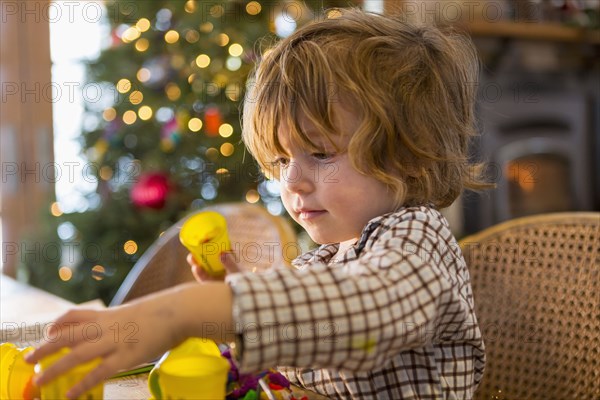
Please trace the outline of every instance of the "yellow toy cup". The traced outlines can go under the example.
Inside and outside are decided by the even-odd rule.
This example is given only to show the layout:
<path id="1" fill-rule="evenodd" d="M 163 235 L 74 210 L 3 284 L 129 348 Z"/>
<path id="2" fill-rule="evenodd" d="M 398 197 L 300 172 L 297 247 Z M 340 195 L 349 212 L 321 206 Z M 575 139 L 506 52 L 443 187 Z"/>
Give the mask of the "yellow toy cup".
<path id="1" fill-rule="evenodd" d="M 25 362 L 24 355 L 33 350 L 33 347 L 17 348 L 14 344 L 8 343 L 4 343 L 0 345 L 0 399 L 4 400 L 25 399 L 32 399 L 38 395 L 37 391 L 32 382 L 34 374 L 34 366 Z"/>
<path id="2" fill-rule="evenodd" d="M 65 373 L 54 380 L 41 387 L 41 400 L 52 400 L 65 398 L 66 392 L 85 377 L 90 372 L 98 366 L 101 362 L 101 358 L 100 357 L 75 367 Z M 67 348 L 63 348 L 57 352 L 40 360 L 39 365 L 41 370 L 46 369 L 71 351 Z M 103 384 L 100 384 L 83 394 L 80 398 L 87 400 L 103 400 Z"/>
<path id="3" fill-rule="evenodd" d="M 11 367 L 19 351 L 15 345 L 11 343 L 2 343 L 0 346 L 0 399 L 5 400 L 9 399 L 8 391 L 9 383 L 9 376 L 11 369 Z"/>
<path id="4" fill-rule="evenodd" d="M 180 241 L 192 254 L 201 267 L 211 276 L 220 276 L 225 273 L 225 269 L 220 260 L 220 254 L 231 249 L 230 241 L 228 237 L 226 221 L 222 215 L 216 212 L 208 211 L 204 211 L 196 214 L 187 219 L 180 230 Z"/>
<path id="5" fill-rule="evenodd" d="M 229 367 L 229 362 L 221 356 L 216 357 L 209 355 L 189 355 L 189 356 L 173 359 L 168 359 L 160 366 L 160 375 L 159 380 L 163 399 L 225 399 L 227 379 Z"/>
<path id="6" fill-rule="evenodd" d="M 224 398 L 229 364 L 221 355 L 218 347 L 214 341 L 201 338 L 189 338 L 177 347 L 164 354 L 151 371 L 148 380 L 148 385 L 154 400 L 171 399 Z M 210 379 L 216 382 L 216 387 L 204 385 L 203 380 L 208 379 L 207 375 L 211 375 L 211 370 L 213 375 Z M 174 386 L 182 385 L 181 391 L 185 390 L 186 396 L 174 395 L 174 393 L 183 393 L 176 390 Z M 223 394 L 221 396 L 220 383 L 224 374 L 223 389 Z M 197 373 L 199 368 L 204 368 L 201 373 Z"/>

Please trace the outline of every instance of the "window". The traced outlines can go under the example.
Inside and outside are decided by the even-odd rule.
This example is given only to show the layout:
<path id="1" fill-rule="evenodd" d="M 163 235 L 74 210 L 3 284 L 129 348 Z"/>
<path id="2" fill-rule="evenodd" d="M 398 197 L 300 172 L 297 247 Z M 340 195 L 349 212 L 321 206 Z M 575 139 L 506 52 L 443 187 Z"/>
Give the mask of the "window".
<path id="1" fill-rule="evenodd" d="M 82 127 L 91 128 L 98 123 L 97 117 L 84 113 L 84 102 L 97 100 L 97 85 L 85 85 L 85 61 L 97 58 L 102 50 L 102 41 L 110 38 L 108 25 L 105 21 L 105 8 L 100 2 L 72 3 L 67 10 L 67 3 L 53 2 L 57 8 L 56 14 L 64 15 L 50 22 L 50 43 L 52 66 L 52 80 L 55 89 L 53 107 L 54 156 L 60 175 L 56 180 L 55 189 L 57 202 L 60 210 L 64 212 L 83 211 L 89 206 L 84 194 L 93 192 L 96 185 L 92 179 L 85 179 L 86 161 L 81 155 L 81 146 L 78 141 Z"/>

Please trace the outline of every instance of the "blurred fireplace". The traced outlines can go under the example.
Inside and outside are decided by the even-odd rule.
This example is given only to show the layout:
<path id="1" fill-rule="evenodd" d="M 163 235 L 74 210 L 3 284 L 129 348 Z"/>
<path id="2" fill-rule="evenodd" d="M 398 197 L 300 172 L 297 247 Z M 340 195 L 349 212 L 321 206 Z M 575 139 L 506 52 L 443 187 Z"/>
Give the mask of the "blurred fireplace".
<path id="1" fill-rule="evenodd" d="M 508 202 L 499 205 L 500 216 L 517 217 L 544 212 L 571 210 L 575 208 L 572 194 L 573 190 L 569 177 L 570 166 L 568 158 L 563 155 L 548 153 L 541 153 L 519 157 L 508 162 L 505 172 L 507 178 Z"/>
<path id="2" fill-rule="evenodd" d="M 489 162 L 488 175 L 497 185 L 497 189 L 481 195 L 470 195 L 465 198 L 465 233 L 471 233 L 502 221 L 513 218 L 541 213 L 578 210 L 591 210 L 593 201 L 592 162 L 592 148 L 588 105 L 584 95 L 572 93 L 541 93 L 518 102 L 511 96 L 505 96 L 495 102 L 482 103 L 478 115 L 483 131 L 476 151 Z"/>

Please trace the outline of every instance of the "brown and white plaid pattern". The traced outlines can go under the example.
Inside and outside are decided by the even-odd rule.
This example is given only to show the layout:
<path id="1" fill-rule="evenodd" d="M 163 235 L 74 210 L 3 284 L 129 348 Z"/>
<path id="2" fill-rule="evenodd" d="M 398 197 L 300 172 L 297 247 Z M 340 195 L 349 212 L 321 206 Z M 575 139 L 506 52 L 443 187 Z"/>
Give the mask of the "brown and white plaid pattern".
<path id="1" fill-rule="evenodd" d="M 425 399 L 470 399 L 482 377 L 485 360 L 483 340 L 475 316 L 469 275 L 459 247 L 444 217 L 435 209 L 427 207 L 411 207 L 375 218 L 368 223 L 356 245 L 347 252 L 341 262 L 333 262 L 332 258 L 338 248 L 337 244 L 325 245 L 296 259 L 294 263 L 299 269 L 273 269 L 260 274 L 236 274 L 227 278 L 234 292 L 234 318 L 243 351 L 238 355 L 242 371 L 255 371 L 279 365 L 279 370 L 296 384 L 332 398 Z"/>

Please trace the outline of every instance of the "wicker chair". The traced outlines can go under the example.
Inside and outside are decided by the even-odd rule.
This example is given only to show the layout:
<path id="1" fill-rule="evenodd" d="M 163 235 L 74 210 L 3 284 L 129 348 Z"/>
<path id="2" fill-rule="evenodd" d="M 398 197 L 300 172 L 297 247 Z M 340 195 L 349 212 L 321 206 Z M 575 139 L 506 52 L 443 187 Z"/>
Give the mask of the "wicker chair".
<path id="1" fill-rule="evenodd" d="M 260 206 L 244 203 L 229 203 L 209 207 L 205 209 L 219 212 L 226 217 L 232 248 L 241 265 L 259 271 L 275 266 L 289 265 L 292 259 L 300 253 L 294 232 L 289 223 L 282 218 L 273 216 Z M 162 234 L 157 240 L 142 256 L 134 266 L 111 301 L 110 306 L 122 304 L 135 298 L 189 281 L 194 279 L 186 259 L 188 252 L 179 240 L 179 231 L 185 219 L 184 218 Z"/>
<path id="2" fill-rule="evenodd" d="M 600 400 L 600 213 L 583 213 L 559 213 L 520 218 L 491 227 L 460 242 L 471 276 L 475 306 L 486 345 L 487 364 L 483 380 L 475 397 L 479 399 L 557 399 Z"/>

